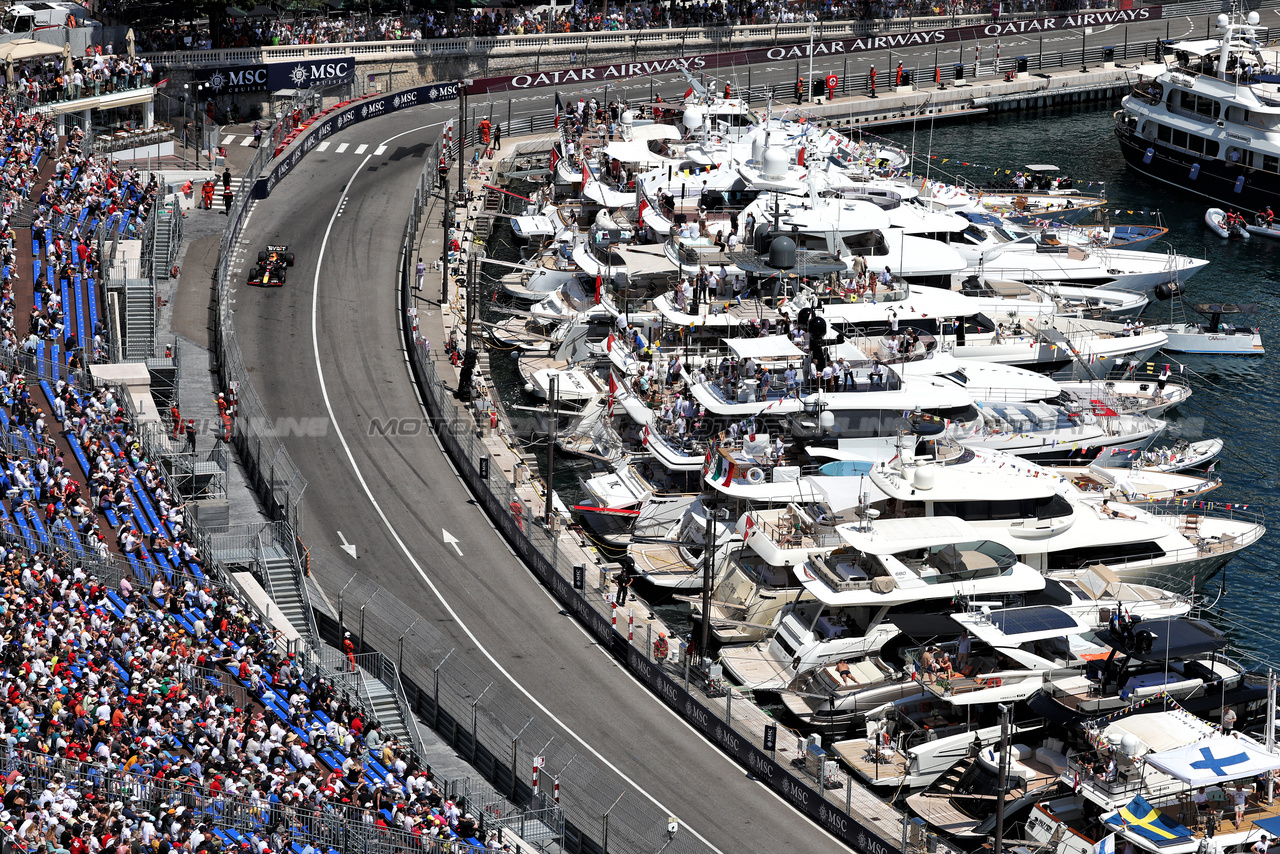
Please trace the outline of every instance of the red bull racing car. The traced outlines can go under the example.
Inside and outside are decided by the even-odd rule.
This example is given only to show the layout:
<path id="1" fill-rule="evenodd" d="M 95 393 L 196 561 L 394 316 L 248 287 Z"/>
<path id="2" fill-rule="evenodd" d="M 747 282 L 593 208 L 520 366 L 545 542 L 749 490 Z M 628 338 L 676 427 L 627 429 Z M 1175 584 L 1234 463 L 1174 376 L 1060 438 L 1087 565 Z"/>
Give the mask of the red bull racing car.
<path id="1" fill-rule="evenodd" d="M 273 286 L 284 286 L 287 276 L 287 268 L 294 265 L 294 254 L 287 251 L 287 246 L 281 245 L 268 245 L 265 250 L 258 253 L 256 267 L 249 276 L 248 283 L 252 285 Z"/>

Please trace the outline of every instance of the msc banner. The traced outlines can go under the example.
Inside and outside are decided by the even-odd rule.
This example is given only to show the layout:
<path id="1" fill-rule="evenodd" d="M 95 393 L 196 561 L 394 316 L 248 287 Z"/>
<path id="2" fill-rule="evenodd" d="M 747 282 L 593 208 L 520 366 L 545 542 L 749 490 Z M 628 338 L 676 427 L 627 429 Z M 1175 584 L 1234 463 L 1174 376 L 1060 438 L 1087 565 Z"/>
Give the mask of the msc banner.
<path id="1" fill-rule="evenodd" d="M 770 61 L 808 58 L 811 45 L 804 43 L 731 52 L 694 55 L 647 61 L 637 61 L 477 79 L 468 89 L 468 95 L 514 89 L 531 89 L 552 86 L 593 84 L 614 80 L 676 72 L 682 69 L 698 71 Z M 1022 34 L 1038 34 L 1090 27 L 1132 23 L 1162 18 L 1163 6 L 1149 6 L 1137 9 L 1085 12 L 1056 17 L 1002 21 L 964 27 L 917 31 L 816 42 L 812 46 L 813 56 L 845 55 L 892 48 L 939 45 L 944 43 Z"/>
<path id="2" fill-rule="evenodd" d="M 265 64 L 228 66 L 204 70 L 198 73 L 197 80 L 207 83 L 215 95 L 254 91 L 309 88 L 348 84 L 355 80 L 355 61 L 353 57 L 339 57 Z"/>
<path id="3" fill-rule="evenodd" d="M 329 114 L 308 128 L 301 143 L 295 146 L 276 162 L 272 168 L 255 183 L 254 198 L 266 198 L 274 186 L 288 174 L 301 160 L 321 142 L 333 134 L 355 123 L 395 112 L 399 110 L 424 104 L 455 99 L 457 95 L 457 84 L 420 87 L 351 103 Z"/>

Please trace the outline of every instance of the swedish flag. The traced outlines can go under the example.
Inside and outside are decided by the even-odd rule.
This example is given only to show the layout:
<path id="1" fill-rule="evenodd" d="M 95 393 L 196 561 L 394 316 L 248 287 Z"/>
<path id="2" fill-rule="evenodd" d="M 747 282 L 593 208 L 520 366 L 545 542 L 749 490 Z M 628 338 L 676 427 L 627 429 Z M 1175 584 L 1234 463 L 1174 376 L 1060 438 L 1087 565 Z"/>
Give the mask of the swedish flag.
<path id="1" fill-rule="evenodd" d="M 1134 797 L 1130 803 L 1105 818 L 1107 824 L 1125 829 L 1154 842 L 1158 848 L 1181 842 L 1192 835 L 1191 830 L 1166 816 L 1139 795 Z"/>

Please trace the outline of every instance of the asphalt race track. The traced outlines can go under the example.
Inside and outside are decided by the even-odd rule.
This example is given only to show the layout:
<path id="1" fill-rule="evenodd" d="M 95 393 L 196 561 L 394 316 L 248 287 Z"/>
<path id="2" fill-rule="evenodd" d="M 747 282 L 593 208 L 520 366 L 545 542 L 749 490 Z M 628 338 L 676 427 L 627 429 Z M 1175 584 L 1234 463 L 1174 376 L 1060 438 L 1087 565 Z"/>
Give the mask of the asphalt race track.
<path id="1" fill-rule="evenodd" d="M 320 364 L 337 427 L 320 438 L 288 438 L 289 452 L 310 482 L 305 501 L 308 548 L 325 552 L 401 595 L 404 602 L 456 638 L 461 651 L 475 647 L 423 580 L 387 526 L 388 522 L 464 623 L 504 667 L 514 671 L 545 708 L 682 821 L 686 828 L 723 852 L 831 850 L 836 843 L 694 733 L 626 674 L 554 604 L 474 506 L 431 436 L 370 437 L 367 428 L 369 418 L 423 418 L 400 346 L 394 286 L 400 238 L 426 145 L 439 131 L 420 127 L 440 120 L 426 107 L 354 127 L 332 137 L 330 149 L 378 144 L 398 134 L 380 158 L 313 152 L 252 214 L 248 231 L 257 243 L 287 243 L 297 258 L 283 289 L 237 288 L 236 325 L 247 366 L 258 366 L 253 378 L 273 417 L 327 417 L 312 339 L 312 299 L 319 269 L 315 324 Z M 347 441 L 355 465 L 387 518 L 385 523 L 363 490 L 341 440 Z M 356 566 L 339 550 L 338 529 L 358 547 Z M 442 541 L 442 528 L 458 535 L 464 560 Z M 347 578 L 319 578 L 332 596 Z M 324 258 L 318 254 L 332 219 Z M 632 788 L 619 778 L 618 792 Z M 493 678 L 508 681 L 495 667 Z M 573 796 L 567 779 L 563 795 Z"/>
<path id="2" fill-rule="evenodd" d="M 568 740 L 600 766 L 614 768 L 619 788 L 680 817 L 685 831 L 723 852 L 831 851 L 840 846 L 688 728 L 628 675 L 555 605 L 474 505 L 429 432 L 414 436 L 370 436 L 369 419 L 423 419 L 401 344 L 395 287 L 399 245 L 413 189 L 424 166 L 427 148 L 458 107 L 448 103 L 413 109 L 352 126 L 306 157 L 269 198 L 256 203 L 244 233 L 250 260 L 263 244 L 287 244 L 297 257 L 284 288 L 236 287 L 235 326 L 257 389 L 272 418 L 333 418 L 324 436 L 285 438 L 291 456 L 310 482 L 304 501 L 306 541 L 322 568 L 349 566 L 346 576 L 317 578 L 332 597 L 357 567 L 457 641 L 458 650 L 505 683 L 513 672 L 545 720 L 558 720 Z M 1181 35 L 1206 22 L 1181 18 L 1130 27 L 1130 41 Z M 512 99 L 511 116 L 517 119 L 549 110 L 555 93 L 544 90 Z M 793 83 L 794 64 L 756 67 L 753 82 Z M 492 107 L 476 97 L 468 105 L 505 122 L 508 103 L 492 95 Z M 687 84 L 669 76 L 653 80 L 665 99 L 677 98 Z M 887 58 L 866 53 L 850 60 L 850 74 Z M 358 563 L 340 550 L 339 529 L 358 548 Z M 633 81 L 630 98 L 647 98 L 650 78 Z M 458 536 L 463 559 L 441 539 L 445 529 Z M 815 70 L 842 72 L 843 60 L 815 64 Z M 916 62 L 932 64 L 934 50 L 918 49 Z M 897 828 L 882 828 L 881 834 L 894 839 Z M 572 799 L 571 781 L 565 780 L 564 796 Z M 911 51 L 893 54 L 908 63 Z"/>

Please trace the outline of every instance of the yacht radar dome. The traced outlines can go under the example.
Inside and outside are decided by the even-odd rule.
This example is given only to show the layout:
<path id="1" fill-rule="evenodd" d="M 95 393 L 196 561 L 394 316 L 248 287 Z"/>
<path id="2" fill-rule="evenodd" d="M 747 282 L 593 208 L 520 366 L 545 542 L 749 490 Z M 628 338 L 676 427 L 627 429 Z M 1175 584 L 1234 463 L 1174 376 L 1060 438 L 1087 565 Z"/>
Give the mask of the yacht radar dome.
<path id="1" fill-rule="evenodd" d="M 793 269 L 796 265 L 796 244 L 790 237 L 778 236 L 773 239 L 769 246 L 769 266 L 778 269 Z"/>
<path id="2" fill-rule="evenodd" d="M 789 165 L 789 157 L 780 149 L 772 147 L 765 151 L 763 158 L 763 177 L 769 181 L 777 181 L 785 178 Z"/>

